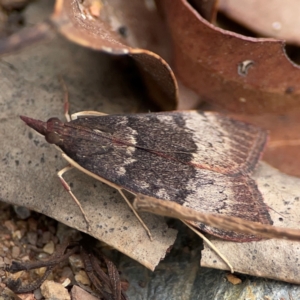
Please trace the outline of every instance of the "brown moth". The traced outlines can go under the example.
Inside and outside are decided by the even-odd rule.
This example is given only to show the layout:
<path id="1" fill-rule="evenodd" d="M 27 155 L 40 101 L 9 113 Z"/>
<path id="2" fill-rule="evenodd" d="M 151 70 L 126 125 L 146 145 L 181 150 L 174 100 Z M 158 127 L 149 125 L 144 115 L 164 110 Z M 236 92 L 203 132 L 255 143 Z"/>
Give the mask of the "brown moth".
<path id="1" fill-rule="evenodd" d="M 265 224 L 273 224 L 267 208 L 254 180 L 250 176 L 259 160 L 267 139 L 267 133 L 256 127 L 213 112 L 186 111 L 188 112 L 171 112 L 118 115 L 106 115 L 95 112 L 81 112 L 74 115 L 71 121 L 63 122 L 56 118 L 52 118 L 45 122 L 22 116 L 21 119 L 28 125 L 44 136 L 49 143 L 54 144 L 60 148 L 63 156 L 71 166 L 117 189 L 126 200 L 124 190 L 137 194 L 141 194 L 158 199 L 168 200 L 200 212 L 219 214 Z M 198 221 L 189 221 L 194 227 L 224 239 L 239 241 L 260 240 L 257 236 L 215 228 Z M 67 167 L 58 173 L 64 186 L 75 200 L 79 202 L 61 175 L 72 167 Z"/>

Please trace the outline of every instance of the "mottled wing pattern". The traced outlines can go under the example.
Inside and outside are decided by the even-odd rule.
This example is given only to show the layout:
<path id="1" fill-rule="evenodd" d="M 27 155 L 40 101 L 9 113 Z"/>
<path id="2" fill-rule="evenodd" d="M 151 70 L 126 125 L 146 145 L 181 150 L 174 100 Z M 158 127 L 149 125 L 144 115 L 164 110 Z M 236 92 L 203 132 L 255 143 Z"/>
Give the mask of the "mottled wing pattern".
<path id="1" fill-rule="evenodd" d="M 268 208 L 263 201 L 262 196 L 257 187 L 255 181 L 248 176 L 225 176 L 222 174 L 208 173 L 209 178 L 213 178 L 213 185 L 201 185 L 201 180 L 197 181 L 190 181 L 190 188 L 194 190 L 193 194 L 187 196 L 183 205 L 197 211 L 223 214 L 228 216 L 232 216 L 247 220 L 264 224 L 271 224 L 273 223 L 268 212 Z M 226 231 L 211 227 L 201 223 L 192 223 L 192 224 L 206 232 L 224 239 L 236 241 L 248 241 L 261 240 L 257 236 L 249 235 Z M 198 171 L 197 178 L 203 178 L 203 172 Z"/>
<path id="2" fill-rule="evenodd" d="M 201 113 L 196 112 L 177 112 L 153 114 L 111 115 L 96 117 L 83 117 L 65 124 L 62 150 L 84 168 L 111 182 L 134 193 L 140 193 L 160 199 L 170 200 L 199 211 L 224 214 L 243 218 L 249 220 L 270 224 L 271 220 L 255 183 L 248 175 L 255 168 L 266 141 L 266 133 L 256 127 L 213 113 Z M 258 239 L 255 237 L 214 229 L 201 224 L 193 224 L 202 229 L 223 238 L 242 241 Z M 68 128 L 72 129 L 72 134 L 68 134 Z"/>

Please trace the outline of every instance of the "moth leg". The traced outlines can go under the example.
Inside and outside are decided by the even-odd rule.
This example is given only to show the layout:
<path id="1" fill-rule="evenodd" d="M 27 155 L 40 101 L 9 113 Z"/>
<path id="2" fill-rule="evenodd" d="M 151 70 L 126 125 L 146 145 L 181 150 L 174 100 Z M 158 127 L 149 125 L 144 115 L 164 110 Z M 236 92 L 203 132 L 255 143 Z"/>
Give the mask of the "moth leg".
<path id="1" fill-rule="evenodd" d="M 151 241 L 153 241 L 152 235 L 151 235 L 150 231 L 146 225 L 138 214 L 137 212 L 131 203 L 127 198 L 125 194 L 123 193 L 122 189 L 117 189 L 121 195 L 133 212 L 139 221 L 146 231 Z"/>
<path id="2" fill-rule="evenodd" d="M 62 184 L 65 189 L 71 196 L 75 202 L 78 206 L 88 226 L 88 231 L 90 231 L 91 230 L 89 221 L 80 203 L 76 197 L 71 190 L 71 189 L 67 182 L 64 180 L 63 175 L 63 174 L 72 169 L 73 169 L 73 166 L 71 165 L 69 165 L 58 172 L 57 175 L 59 178 Z"/>
<path id="3" fill-rule="evenodd" d="M 71 120 L 71 118 L 69 112 L 69 95 L 68 91 L 67 86 L 64 81 L 62 77 L 60 77 L 60 82 L 62 86 L 64 94 L 64 114 L 67 121 L 68 122 L 72 121 Z"/>
<path id="4" fill-rule="evenodd" d="M 67 184 L 62 178 L 61 176 L 64 172 L 68 171 L 62 171 L 68 168 L 68 170 L 72 167 L 74 167 L 86 174 L 118 190 L 121 195 L 127 203 L 134 213 L 146 231 L 151 241 L 153 240 L 150 231 L 140 217 L 132 205 L 123 192 L 121 188 L 105 179 L 87 170 L 82 167 L 77 163 L 74 161 L 64 153 L 62 153 L 62 157 L 70 164 L 70 166 L 65 168 L 58 173 L 60 173 L 59 177 L 64 181 L 63 184 L 66 189 L 71 195 L 77 204 L 78 203 L 79 207 L 81 207 L 78 201 L 72 193 L 70 188 Z M 81 210 L 85 218 L 86 219 L 85 215 L 82 209 Z M 88 220 L 87 223 L 89 224 Z M 65 186 L 66 184 L 67 188 Z"/>
<path id="5" fill-rule="evenodd" d="M 71 115 L 71 119 L 74 120 L 78 118 L 80 116 L 103 116 L 108 114 L 106 114 L 101 112 L 93 111 L 80 111 L 82 112 L 78 112 Z"/>
<path id="6" fill-rule="evenodd" d="M 204 240 L 209 247 L 218 254 L 221 259 L 225 262 L 230 269 L 231 273 L 234 273 L 234 270 L 232 266 L 228 260 L 213 244 L 213 243 L 208 240 L 202 233 L 197 230 L 192 226 L 184 220 L 180 219 L 181 221 L 193 231 Z"/>
<path id="7" fill-rule="evenodd" d="M 60 78 L 60 82 L 62 86 L 64 93 L 64 114 L 67 121 L 68 122 L 69 122 L 78 118 L 78 116 L 100 116 L 107 115 L 107 114 L 95 111 L 83 111 L 75 113 L 71 115 L 69 113 L 69 93 L 67 87 L 67 86 L 64 81 L 63 78 Z"/>

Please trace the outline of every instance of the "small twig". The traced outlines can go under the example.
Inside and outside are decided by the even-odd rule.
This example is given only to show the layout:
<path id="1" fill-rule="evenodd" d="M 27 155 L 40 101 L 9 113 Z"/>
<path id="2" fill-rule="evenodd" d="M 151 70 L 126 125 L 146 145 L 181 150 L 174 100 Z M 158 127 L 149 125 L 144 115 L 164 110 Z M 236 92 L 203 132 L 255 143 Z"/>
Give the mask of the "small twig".
<path id="1" fill-rule="evenodd" d="M 79 248 L 78 246 L 70 250 L 65 254 L 59 257 L 56 256 L 52 257 L 45 261 L 35 261 L 33 262 L 29 261 L 25 262 L 21 262 L 13 261 L 11 265 L 5 270 L 11 273 L 16 273 L 23 270 L 27 271 L 43 267 L 54 266 L 58 264 L 68 258 L 68 257 L 76 252 L 78 252 Z"/>
<path id="2" fill-rule="evenodd" d="M 91 256 L 93 255 L 89 253 L 83 248 L 81 252 L 81 256 L 82 256 L 85 267 L 85 272 L 86 270 L 87 275 L 100 295 L 104 300 L 114 300 L 111 295 L 104 290 L 104 286 L 101 282 L 97 277 L 94 272 L 94 266 L 91 261 Z"/>
<path id="3" fill-rule="evenodd" d="M 19 262 L 13 261 L 11 265 L 6 269 L 11 273 L 15 273 L 22 270 L 30 271 L 28 270 L 44 267 L 46 267 L 46 270 L 42 277 L 41 277 L 32 283 L 27 284 L 22 286 L 22 282 L 19 277 L 18 281 L 9 279 L 6 284 L 10 289 L 16 293 L 27 293 L 32 291 L 38 288 L 47 278 L 55 266 L 59 264 L 62 261 L 68 258 L 72 254 L 79 250 L 78 246 L 76 246 L 65 254 L 63 254 L 69 246 L 69 242 L 65 241 L 57 250 L 47 261 L 25 262 Z"/>
<path id="4" fill-rule="evenodd" d="M 41 285 L 47 278 L 51 272 L 54 267 L 55 266 L 48 266 L 46 270 L 42 277 L 38 278 L 37 280 L 32 283 L 27 284 L 22 286 L 22 282 L 20 279 L 16 280 L 17 281 L 9 279 L 6 284 L 8 288 L 9 288 L 14 292 L 18 294 L 21 293 L 27 293 L 32 291 L 36 289 L 41 286 Z"/>

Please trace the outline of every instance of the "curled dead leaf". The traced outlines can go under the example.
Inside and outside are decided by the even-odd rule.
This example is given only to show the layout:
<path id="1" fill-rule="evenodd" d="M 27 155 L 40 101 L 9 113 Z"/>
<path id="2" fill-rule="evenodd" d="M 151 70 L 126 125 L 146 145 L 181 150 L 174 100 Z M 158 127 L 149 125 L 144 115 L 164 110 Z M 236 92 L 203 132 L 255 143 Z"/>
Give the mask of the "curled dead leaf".
<path id="1" fill-rule="evenodd" d="M 176 74 L 185 84 L 194 90 L 205 100 L 215 104 L 224 109 L 235 112 L 250 113 L 283 113 L 299 107 L 300 93 L 300 70 L 298 66 L 290 61 L 285 54 L 283 42 L 275 39 L 251 38 L 221 29 L 208 22 L 196 12 L 186 0 L 165 0 L 158 2 L 165 13 L 165 18 L 170 30 L 173 43 L 174 59 L 174 66 Z M 178 107 L 185 107 L 183 102 Z"/>
<path id="2" fill-rule="evenodd" d="M 157 1 L 169 27 L 174 48 L 174 67 L 179 79 L 187 86 L 196 91 L 200 98 L 185 89 L 180 89 L 189 92 L 180 95 L 180 100 L 178 104 L 178 85 L 173 72 L 167 63 L 170 59 L 169 36 L 151 1 L 142 2 L 135 0 L 129 3 L 119 0 L 104 2 L 100 0 L 81 1 L 71 1 L 57 0 L 50 24 L 54 26 L 68 39 L 83 46 L 108 53 L 112 55 L 127 55 L 133 58 L 143 78 L 150 97 L 164 110 L 194 108 L 204 101 L 216 104 L 223 109 L 235 112 L 250 113 L 279 113 L 287 112 L 299 107 L 300 91 L 299 87 L 300 71 L 298 66 L 289 61 L 284 51 L 284 42 L 273 39 L 261 39 L 251 38 L 221 29 L 213 25 L 200 16 L 194 8 L 185 0 L 169 0 Z M 23 33 L 23 38 L 34 41 L 46 35 L 50 25 L 45 23 L 39 25 L 40 35 L 33 31 Z M 214 11 L 211 0 L 208 7 L 194 0 L 195 7 L 211 18 Z M 10 41 L 19 42 L 11 48 L 17 49 L 21 39 L 14 36 Z"/>
<path id="3" fill-rule="evenodd" d="M 99 50 L 114 55 L 129 55 L 135 61 L 147 87 L 148 92 L 152 100 L 156 102 L 162 109 L 167 110 L 175 109 L 178 96 L 178 89 L 175 77 L 171 69 L 164 59 L 150 50 L 145 50 L 139 47 L 152 49 L 164 56 L 168 56 L 168 52 L 161 46 L 165 44 L 166 38 L 162 30 L 163 25 L 156 12 L 155 8 L 147 7 L 146 2 L 136 1 L 138 0 L 128 2 L 119 0 L 111 2 L 93 1 L 92 5 L 99 3 L 97 6 L 99 9 L 95 18 L 95 13 L 91 13 L 91 7 L 88 3 L 84 5 L 77 1 L 71 1 L 57 0 L 51 20 L 60 32 L 68 39 L 76 43 L 94 50 Z M 154 27 L 149 29 L 147 22 L 143 23 L 143 20 L 150 20 Z M 93 7 L 92 11 L 96 11 Z"/>

